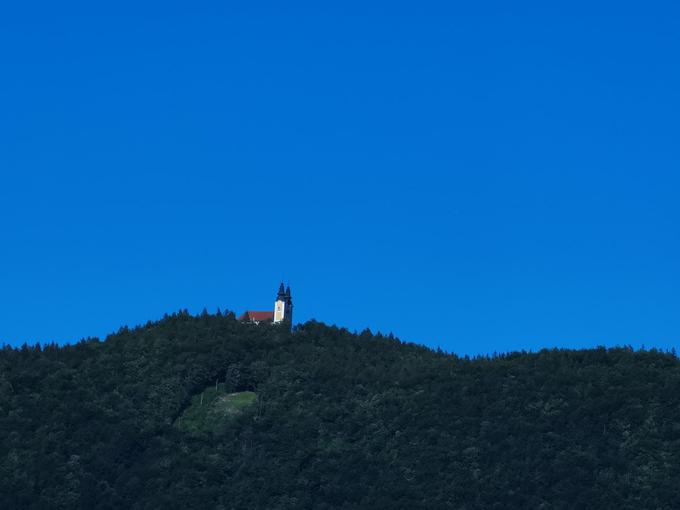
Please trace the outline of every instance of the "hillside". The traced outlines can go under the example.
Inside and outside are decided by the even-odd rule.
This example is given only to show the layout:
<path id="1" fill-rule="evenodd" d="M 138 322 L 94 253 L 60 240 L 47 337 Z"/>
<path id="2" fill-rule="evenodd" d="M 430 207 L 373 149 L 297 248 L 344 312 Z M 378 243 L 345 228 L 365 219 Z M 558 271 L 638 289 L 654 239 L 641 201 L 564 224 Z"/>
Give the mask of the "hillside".
<path id="1" fill-rule="evenodd" d="M 463 359 L 366 332 L 359 335 L 311 321 L 291 333 L 275 326 L 239 324 L 233 316 L 180 314 L 134 329 L 124 328 L 104 341 L 90 340 L 71 346 L 0 350 L 0 508 L 285 509 L 672 509 L 680 499 L 680 363 L 673 354 L 625 349 L 517 353 L 493 358 Z"/>

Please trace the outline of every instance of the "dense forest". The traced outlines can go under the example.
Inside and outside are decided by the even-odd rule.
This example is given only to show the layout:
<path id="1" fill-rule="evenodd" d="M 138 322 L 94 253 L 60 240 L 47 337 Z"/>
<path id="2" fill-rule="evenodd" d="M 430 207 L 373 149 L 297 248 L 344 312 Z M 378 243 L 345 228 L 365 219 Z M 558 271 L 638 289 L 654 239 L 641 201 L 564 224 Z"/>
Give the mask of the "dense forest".
<path id="1" fill-rule="evenodd" d="M 134 329 L 124 328 L 104 341 L 91 339 L 69 346 L 29 346 L 0 349 L 0 508 L 7 509 L 430 509 L 673 509 L 680 503 L 680 363 L 674 354 L 629 349 L 553 350 L 468 359 L 401 342 L 391 336 L 357 333 L 311 321 L 292 330 L 276 325 L 240 324 L 231 313 L 192 315 L 182 312 Z"/>

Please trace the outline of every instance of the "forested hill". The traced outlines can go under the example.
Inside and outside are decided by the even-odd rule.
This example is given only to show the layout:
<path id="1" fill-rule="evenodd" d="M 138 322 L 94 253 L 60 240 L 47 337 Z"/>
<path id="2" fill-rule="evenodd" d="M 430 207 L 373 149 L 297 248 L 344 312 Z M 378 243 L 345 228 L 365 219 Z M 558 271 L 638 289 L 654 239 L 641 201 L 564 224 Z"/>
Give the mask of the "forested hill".
<path id="1" fill-rule="evenodd" d="M 192 316 L 184 312 L 133 330 L 125 328 L 105 341 L 90 340 L 71 346 L 0 350 L 0 509 L 85 509 L 445 509 L 673 509 L 680 503 L 680 362 L 671 354 L 626 349 L 558 350 L 467 360 L 368 333 L 358 335 L 311 321 L 290 333 L 278 326 L 239 324 L 231 314 Z"/>

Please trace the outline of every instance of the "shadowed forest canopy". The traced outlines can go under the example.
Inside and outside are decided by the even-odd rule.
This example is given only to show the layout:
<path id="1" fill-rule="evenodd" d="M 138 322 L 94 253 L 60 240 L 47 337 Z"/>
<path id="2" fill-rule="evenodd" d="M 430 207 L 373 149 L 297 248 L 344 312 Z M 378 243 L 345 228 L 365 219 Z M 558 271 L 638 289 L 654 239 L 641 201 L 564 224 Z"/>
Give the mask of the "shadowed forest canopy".
<path id="1" fill-rule="evenodd" d="M 677 508 L 680 495 L 680 364 L 673 354 L 628 349 L 556 350 L 465 359 L 366 332 L 359 335 L 311 321 L 290 332 L 278 326 L 241 324 L 230 314 L 192 316 L 185 312 L 133 329 L 124 328 L 104 341 L 86 340 L 71 346 L 5 348 L 0 351 L 0 508 L 121 509 L 458 509 Z"/>

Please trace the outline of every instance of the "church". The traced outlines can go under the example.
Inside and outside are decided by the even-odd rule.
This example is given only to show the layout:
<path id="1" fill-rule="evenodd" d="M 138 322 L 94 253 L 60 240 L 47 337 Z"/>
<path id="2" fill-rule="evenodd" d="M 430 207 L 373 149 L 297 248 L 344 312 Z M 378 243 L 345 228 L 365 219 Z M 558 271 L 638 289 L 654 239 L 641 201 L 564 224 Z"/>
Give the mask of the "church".
<path id="1" fill-rule="evenodd" d="M 264 322 L 280 323 L 285 321 L 292 326 L 293 308 L 290 286 L 284 289 L 284 284 L 281 282 L 274 306 L 273 311 L 259 311 L 247 310 L 240 316 L 238 320 L 244 322 L 249 322 L 257 324 Z"/>

